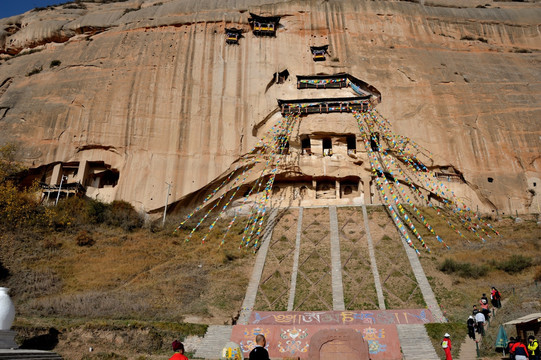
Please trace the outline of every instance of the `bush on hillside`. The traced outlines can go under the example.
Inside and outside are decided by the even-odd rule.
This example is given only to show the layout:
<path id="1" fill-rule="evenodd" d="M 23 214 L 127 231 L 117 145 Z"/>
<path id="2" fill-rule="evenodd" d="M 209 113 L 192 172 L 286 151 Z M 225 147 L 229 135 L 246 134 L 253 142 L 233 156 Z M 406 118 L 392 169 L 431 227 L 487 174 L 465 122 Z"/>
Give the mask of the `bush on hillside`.
<path id="1" fill-rule="evenodd" d="M 466 278 L 478 278 L 484 276 L 488 271 L 488 267 L 484 265 L 477 265 L 469 263 L 463 263 L 455 261 L 451 259 L 447 258 L 444 262 L 440 264 L 439 269 L 442 272 L 450 274 L 455 273 L 459 276 Z"/>
<path id="2" fill-rule="evenodd" d="M 532 259 L 521 255 L 513 255 L 505 261 L 495 263 L 495 267 L 500 270 L 502 270 L 510 274 L 518 273 L 527 268 L 533 265 Z"/>
<path id="3" fill-rule="evenodd" d="M 127 231 L 131 231 L 137 228 L 141 228 L 143 224 L 143 220 L 142 218 L 133 207 L 132 205 L 127 202 L 123 201 L 113 201 L 108 212 L 106 220 L 107 224 L 114 226 L 120 227 Z"/>
<path id="4" fill-rule="evenodd" d="M 107 218 L 108 213 L 110 210 L 111 205 L 95 200 L 91 199 L 87 201 L 87 213 L 89 222 L 95 224 L 101 224 L 105 222 Z"/>
<path id="5" fill-rule="evenodd" d="M 34 221 L 38 220 L 36 216 L 39 214 L 37 201 L 35 195 L 27 191 L 20 191 L 12 182 L 6 182 L 0 185 L 0 227 L 7 228 L 17 228 Z"/>
<path id="6" fill-rule="evenodd" d="M 83 247 L 83 246 L 87 246 L 89 247 L 95 244 L 95 240 L 92 237 L 87 231 L 83 230 L 84 231 L 79 232 L 77 236 L 76 237 L 76 241 L 77 245 Z"/>

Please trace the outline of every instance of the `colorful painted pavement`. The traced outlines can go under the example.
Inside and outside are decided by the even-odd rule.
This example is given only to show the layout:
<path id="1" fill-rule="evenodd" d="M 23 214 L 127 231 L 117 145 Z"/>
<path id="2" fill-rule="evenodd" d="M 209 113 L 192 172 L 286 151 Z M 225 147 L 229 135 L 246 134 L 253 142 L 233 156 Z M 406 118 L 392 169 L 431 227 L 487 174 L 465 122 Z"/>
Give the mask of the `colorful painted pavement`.
<path id="1" fill-rule="evenodd" d="M 250 318 L 249 323 L 256 325 L 349 325 L 384 324 L 422 324 L 429 323 L 434 321 L 432 314 L 429 310 L 423 309 L 402 309 L 400 310 L 346 311 L 322 311 L 300 312 L 275 312 L 253 311 Z"/>
<path id="2" fill-rule="evenodd" d="M 250 351 L 255 347 L 255 336 L 258 334 L 264 334 L 267 340 L 267 349 L 271 358 L 287 358 L 292 357 L 304 359 L 308 359 L 308 353 L 311 337 L 321 330 L 346 329 L 353 329 L 362 334 L 364 339 L 368 344 L 369 351 L 373 360 L 397 360 L 402 358 L 400 350 L 400 344 L 396 327 L 395 325 L 377 325 L 373 326 L 367 325 L 344 325 L 332 326 L 318 325 L 296 326 L 264 325 L 265 326 L 245 325 L 235 325 L 231 337 L 232 341 L 239 344 L 245 358 L 248 358 Z"/>
<path id="3" fill-rule="evenodd" d="M 291 357 L 307 359 L 311 338 L 321 330 L 352 329 L 362 334 L 363 339 L 367 342 L 371 358 L 375 360 L 394 360 L 402 359 L 400 344 L 396 324 L 423 324 L 433 321 L 431 311 L 422 309 L 404 309 L 406 310 L 374 311 L 326 311 L 304 312 L 252 312 L 249 325 L 235 325 L 230 339 L 239 344 L 246 358 L 255 345 L 255 338 L 257 334 L 265 334 L 270 357 L 281 358 Z"/>

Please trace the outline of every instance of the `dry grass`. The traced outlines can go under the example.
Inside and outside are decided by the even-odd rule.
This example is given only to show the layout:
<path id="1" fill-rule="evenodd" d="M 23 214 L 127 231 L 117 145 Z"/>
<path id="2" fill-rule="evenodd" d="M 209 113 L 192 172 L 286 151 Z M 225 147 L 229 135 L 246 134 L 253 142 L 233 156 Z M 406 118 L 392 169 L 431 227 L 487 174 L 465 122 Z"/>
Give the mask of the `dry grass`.
<path id="1" fill-rule="evenodd" d="M 229 219 L 220 220 L 203 246 L 200 239 L 207 233 L 208 224 L 195 232 L 189 242 L 184 241 L 197 221 L 195 220 L 173 235 L 173 228 L 181 221 L 175 218 L 163 229 L 139 229 L 129 232 L 117 227 L 102 225 L 57 231 L 24 229 L 0 234 L 0 262 L 9 272 L 10 276 L 0 280 L 0 285 L 9 287 L 17 308 L 19 325 L 25 327 L 38 322 L 41 316 L 49 324 L 59 323 L 59 328 L 66 329 L 65 341 L 75 343 L 70 330 L 94 319 L 106 328 L 117 321 L 149 323 L 189 321 L 210 324 L 221 324 L 229 321 L 240 309 L 255 258 L 252 248 L 238 248 L 245 222 L 240 218 L 228 234 L 224 247 L 219 246 Z M 525 217 L 520 224 L 507 217 L 493 224 L 502 236 L 493 235 L 484 243 L 465 228 L 460 228 L 466 238 L 460 238 L 433 209 L 422 209 L 428 221 L 452 248 L 447 249 L 440 245 L 420 223 L 416 224 L 433 252 L 421 252 L 421 261 L 438 300 L 450 321 L 462 324 L 482 293 L 488 293 L 491 286 L 496 286 L 508 300 L 497 319 L 512 319 L 530 312 L 541 311 L 539 289 L 534 284 L 534 278 L 539 277 L 541 228 L 534 219 Z M 295 305 L 297 310 L 327 310 L 332 301 L 330 270 L 329 209 L 305 209 L 303 220 L 301 258 Z M 415 283 L 404 250 L 394 227 L 381 207 L 368 207 L 371 233 L 374 239 L 380 275 L 384 283 L 388 308 L 423 307 L 422 300 L 415 291 Z M 367 256 L 362 217 L 358 209 L 340 209 L 338 213 L 340 229 L 345 296 L 350 309 L 376 309 L 376 300 Z M 283 310 L 288 296 L 281 296 L 289 284 L 297 214 L 293 211 L 285 214 L 274 235 L 269 265 L 265 270 L 266 277 L 278 272 L 277 278 L 262 287 L 274 304 L 273 310 Z M 438 269 L 446 257 L 456 262 L 488 267 L 486 274 L 476 278 L 444 273 Z M 511 258 L 514 254 L 531 259 L 533 265 L 515 273 L 509 273 L 497 267 Z M 82 229 L 95 241 L 92 246 L 78 246 L 76 237 Z M 262 309 L 272 309 L 267 304 L 259 303 Z M 146 327 L 140 334 L 149 334 Z"/>

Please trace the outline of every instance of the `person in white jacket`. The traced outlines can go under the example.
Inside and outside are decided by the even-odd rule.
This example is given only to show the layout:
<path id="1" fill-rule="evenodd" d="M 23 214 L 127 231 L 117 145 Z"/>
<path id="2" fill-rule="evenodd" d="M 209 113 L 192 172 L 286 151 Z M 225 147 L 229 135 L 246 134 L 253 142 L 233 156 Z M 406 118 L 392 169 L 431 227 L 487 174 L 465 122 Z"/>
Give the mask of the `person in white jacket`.
<path id="1" fill-rule="evenodd" d="M 484 336 L 484 329 L 485 317 L 482 312 L 478 312 L 475 316 L 476 324 L 477 328 L 477 332 L 483 336 Z"/>

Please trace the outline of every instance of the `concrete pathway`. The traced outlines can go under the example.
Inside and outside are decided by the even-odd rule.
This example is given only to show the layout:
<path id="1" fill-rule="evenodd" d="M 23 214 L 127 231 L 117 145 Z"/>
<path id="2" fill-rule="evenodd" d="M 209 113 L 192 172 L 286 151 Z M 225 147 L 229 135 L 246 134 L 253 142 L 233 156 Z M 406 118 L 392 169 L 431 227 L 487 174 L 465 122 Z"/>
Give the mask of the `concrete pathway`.
<path id="1" fill-rule="evenodd" d="M 205 336 L 198 347 L 195 353 L 195 357 L 199 358 L 210 359 L 221 359 L 221 352 L 226 343 L 230 341 L 231 336 L 233 328 L 233 326 L 227 325 L 210 325 L 207 330 Z"/>
<path id="2" fill-rule="evenodd" d="M 369 226 L 367 210 L 365 205 L 363 203 L 362 207 L 364 224 L 368 246 L 369 256 L 371 265 L 371 269 L 373 274 L 379 308 L 382 310 L 386 309 L 385 303 L 379 272 L 377 266 L 374 248 Z"/>
<path id="3" fill-rule="evenodd" d="M 338 226 L 337 213 L 336 206 L 329 206 L 330 224 L 331 257 L 332 271 L 331 269 L 332 281 L 333 306 L 333 310 L 344 311 L 345 309 L 342 276 L 342 272 Z"/>
<path id="4" fill-rule="evenodd" d="M 241 325 L 247 325 L 254 306 L 260 282 L 266 259 L 271 240 L 274 227 L 276 220 L 278 209 L 272 209 L 270 212 L 267 224 L 263 232 L 261 245 L 258 251 L 256 260 L 251 277 L 242 306 L 241 312 L 237 323 Z"/>
<path id="5" fill-rule="evenodd" d="M 461 345 L 460 351 L 458 356 L 458 360 L 476 360 L 477 358 L 476 342 L 472 339 L 469 338 L 467 335 L 464 341 Z M 480 335 L 476 334 L 476 335 L 479 340 Z"/>
<path id="6" fill-rule="evenodd" d="M 403 324 L 401 325 L 397 325 L 397 329 L 404 360 L 439 360 L 439 359 L 423 324 L 419 324 L 411 325 Z"/>
<path id="7" fill-rule="evenodd" d="M 44 351 L 40 350 L 12 349 L 0 349 L 0 359 L 4 360 L 13 360 L 17 359 L 26 360 L 62 360 L 61 356 L 53 352 Z"/>
<path id="8" fill-rule="evenodd" d="M 428 309 L 432 312 L 435 322 L 439 322 L 442 323 L 446 321 L 441 310 L 430 285 L 427 279 L 424 271 L 420 262 L 417 254 L 414 249 L 410 247 L 401 235 L 402 242 L 408 257 L 411 267 Z M 398 208 L 394 210 L 398 213 Z"/>
<path id="9" fill-rule="evenodd" d="M 289 295 L 287 311 L 293 311 L 294 301 L 296 290 L 296 285 L 298 273 L 300 250 L 302 230 L 303 208 L 300 206 L 298 216 L 298 222 L 297 227 L 295 249 L 294 256 L 294 260 L 291 277 L 290 291 Z"/>

